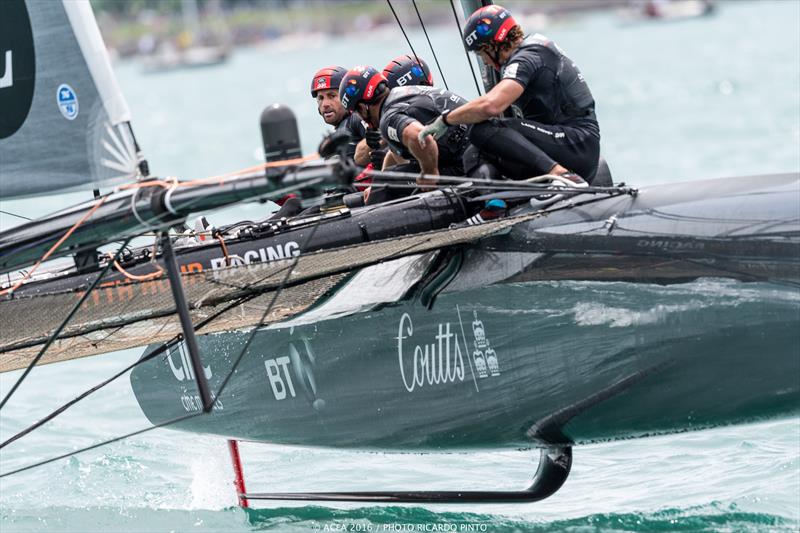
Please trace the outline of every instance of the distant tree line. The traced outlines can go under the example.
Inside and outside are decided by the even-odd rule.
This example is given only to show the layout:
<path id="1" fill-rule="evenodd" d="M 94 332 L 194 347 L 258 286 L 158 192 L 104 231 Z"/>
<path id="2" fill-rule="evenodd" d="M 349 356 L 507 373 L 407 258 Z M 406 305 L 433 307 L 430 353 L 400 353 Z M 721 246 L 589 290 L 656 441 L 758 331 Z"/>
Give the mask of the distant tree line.
<path id="1" fill-rule="evenodd" d="M 90 0 L 91 4 L 96 12 L 105 12 L 117 15 L 134 15 L 144 10 L 150 10 L 162 13 L 172 13 L 181 11 L 184 0 Z M 202 10 L 209 4 L 213 4 L 224 9 L 247 8 L 289 7 L 293 5 L 301 6 L 315 3 L 315 0 L 187 0 L 196 2 L 198 8 Z M 354 0 L 344 0 L 352 3 Z M 321 3 L 317 0 L 316 3 Z"/>

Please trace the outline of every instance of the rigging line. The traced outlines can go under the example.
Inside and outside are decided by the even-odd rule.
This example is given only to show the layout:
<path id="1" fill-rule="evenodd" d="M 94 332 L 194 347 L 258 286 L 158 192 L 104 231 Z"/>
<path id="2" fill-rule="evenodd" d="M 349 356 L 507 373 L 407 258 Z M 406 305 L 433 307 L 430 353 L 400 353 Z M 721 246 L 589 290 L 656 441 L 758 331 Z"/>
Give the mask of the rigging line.
<path id="1" fill-rule="evenodd" d="M 259 323 L 253 328 L 240 352 L 230 370 L 225 377 L 214 395 L 213 401 L 220 397 L 239 365 L 258 331 L 264 324 L 267 317 L 270 313 L 285 286 L 299 261 L 300 256 L 296 256 L 294 260 L 287 270 L 283 280 L 279 286 L 274 290 L 272 299 L 260 318 Z M 321 218 L 315 224 L 307 236 L 300 250 L 306 249 L 321 223 Z"/>
<path id="2" fill-rule="evenodd" d="M 449 90 L 449 87 L 447 83 L 444 75 L 433 46 L 431 42 L 423 21 L 423 19 L 417 5 L 416 0 L 412 0 L 413 6 L 419 20 L 422 29 L 430 48 L 436 64 L 438 70 L 446 89 Z"/>
<path id="3" fill-rule="evenodd" d="M 0 290 L 0 296 L 10 294 L 24 284 L 43 262 L 47 260 L 72 234 L 79 227 L 89 218 L 93 215 L 96 210 L 104 204 L 108 197 L 107 195 L 99 199 L 90 210 L 81 217 L 37 262 L 15 285 L 6 289 Z"/>
<path id="4" fill-rule="evenodd" d="M 202 415 L 202 411 L 185 414 L 167 421 L 116 437 L 76 450 L 32 464 L 7 472 L 0 474 L 0 478 L 6 477 L 48 464 L 77 454 L 95 449 L 138 435 L 148 432 L 154 429 L 166 427 L 182 421 Z"/>
<path id="5" fill-rule="evenodd" d="M 33 220 L 33 219 L 20 215 L 15 214 L 4 210 L 0 210 L 0 213 L 19 218 L 25 220 L 29 221 Z"/>
<path id="6" fill-rule="evenodd" d="M 393 15 L 397 23 L 401 30 L 406 41 L 410 48 L 412 53 L 414 56 L 418 64 L 420 61 L 407 34 L 406 33 L 402 23 L 399 18 L 392 5 L 391 0 L 386 0 Z"/>
<path id="7" fill-rule="evenodd" d="M 126 270 L 124 268 L 118 261 L 119 260 L 114 259 L 113 264 L 117 271 L 121 274 L 126 278 L 135 281 L 148 281 L 156 279 L 162 276 L 164 272 L 163 268 L 156 263 L 157 270 L 148 274 L 142 275 L 136 275 L 132 274 Z"/>
<path id="8" fill-rule="evenodd" d="M 80 395 L 36 423 L 15 435 L 0 445 L 0 449 L 11 443 L 56 417 L 80 401 L 121 376 L 134 367 L 153 358 L 166 350 L 182 337 L 178 335 L 174 338 L 98 385 Z M 93 449 L 161 427 L 165 427 L 179 421 L 201 415 L 206 413 L 200 411 L 118 437 L 78 450 L 6 473 L 0 474 L 0 478 L 50 463 L 51 462 Z M 294 262 L 288 269 L 285 277 L 282 283 L 275 292 L 272 300 L 262 315 L 258 325 L 254 327 L 236 361 L 215 394 L 214 399 L 219 398 L 233 375 L 259 328 L 263 326 L 266 318 L 269 314 L 298 261 L 300 257 L 296 257 Z M 257 295 L 248 295 L 230 304 L 220 311 L 200 322 L 194 330 L 198 330 L 225 312 L 254 298 Z M 318 222 L 307 237 L 303 247 L 307 246 L 319 226 Z"/>
<path id="9" fill-rule="evenodd" d="M 566 193 L 572 194 L 577 192 L 590 193 L 595 194 L 599 192 L 591 190 L 572 188 L 552 188 L 540 187 L 535 188 L 527 187 L 514 187 L 486 184 L 488 185 L 476 185 L 476 188 L 487 191 L 504 192 L 526 192 L 533 196 L 545 194 Z M 419 189 L 421 185 L 411 182 L 404 183 L 395 181 L 378 181 L 370 184 L 376 188 L 401 189 Z M 431 190 L 452 190 L 456 191 L 461 190 L 453 184 L 434 184 L 424 186 Z M 602 193 L 610 194 L 612 191 L 598 191 Z M 468 191 L 474 191 L 474 188 L 469 188 Z"/>
<path id="10" fill-rule="evenodd" d="M 481 96 L 482 94 L 478 80 L 468 51 L 464 45 L 462 35 L 462 31 L 454 4 L 453 0 L 450 0 L 450 4 L 458 31 L 459 37 L 459 41 L 461 42 L 473 79 L 475 83 L 476 89 L 478 96 Z"/>
<path id="11" fill-rule="evenodd" d="M 55 410 L 51 413 L 7 440 L 0 445 L 0 449 L 34 430 L 55 418 L 80 401 L 114 381 L 138 365 L 148 361 L 163 353 L 175 345 L 182 338 L 182 334 L 177 334 L 171 339 L 165 342 L 109 378 L 84 392 Z M 223 314 L 238 306 L 243 304 L 255 298 L 258 295 L 248 295 L 233 301 L 215 313 L 203 320 L 199 322 L 195 328 L 198 331 Z"/>
<path id="12" fill-rule="evenodd" d="M 592 186 L 582 187 L 555 185 L 542 182 L 533 182 L 529 180 L 509 180 L 483 179 L 441 175 L 443 176 L 431 176 L 438 182 L 430 187 L 440 187 L 448 185 L 467 184 L 480 188 L 489 188 L 494 187 L 503 190 L 524 190 L 543 194 L 555 192 L 571 192 L 617 194 L 621 193 L 628 194 L 635 194 L 636 189 L 621 186 L 601 187 Z M 415 181 L 421 174 L 405 172 L 385 171 L 372 171 L 368 173 L 375 180 L 387 180 L 385 181 L 373 181 L 373 183 L 388 183 L 394 181 Z M 548 177 L 545 175 L 538 178 Z"/>
<path id="13" fill-rule="evenodd" d="M 35 423 L 26 428 L 0 444 L 0 450 L 60 415 L 72 406 L 114 381 L 139 364 L 149 360 L 162 353 L 179 341 L 181 335 L 176 335 L 175 337 L 152 351 L 107 379 L 88 389 L 76 397 L 61 406 Z"/>
<path id="14" fill-rule="evenodd" d="M 319 178 L 314 178 L 300 184 L 292 184 L 279 189 L 272 190 L 259 195 L 254 195 L 246 199 L 239 200 L 235 203 L 246 202 L 254 202 L 269 196 L 284 194 L 288 192 L 292 192 L 305 187 L 312 187 L 323 182 L 325 178 L 321 177 Z M 202 201 L 203 197 L 198 197 L 193 200 L 183 202 L 181 207 L 188 209 L 197 203 Z M 214 209 L 204 210 L 204 212 L 212 212 L 232 206 L 230 205 L 225 205 Z M 176 187 L 183 187 L 184 185 L 180 184 Z M 300 168 L 299 164 L 295 169 Z M 183 183 L 191 183 L 189 182 L 180 182 Z M 157 218 L 151 220 L 157 220 Z"/>
<path id="15" fill-rule="evenodd" d="M 70 321 L 81 308 L 82 304 L 87 300 L 90 294 L 97 286 L 105 274 L 110 270 L 112 263 L 116 261 L 122 253 L 125 247 L 132 238 L 126 240 L 123 246 L 117 249 L 113 262 L 110 260 L 88 289 L 75 304 L 68 314 L 55 330 L 39 352 L 30 362 L 28 366 L 12 387 L 6 396 L 0 402 L 0 410 L 1 410 L 43 356 L 47 350 L 57 338 Z"/>

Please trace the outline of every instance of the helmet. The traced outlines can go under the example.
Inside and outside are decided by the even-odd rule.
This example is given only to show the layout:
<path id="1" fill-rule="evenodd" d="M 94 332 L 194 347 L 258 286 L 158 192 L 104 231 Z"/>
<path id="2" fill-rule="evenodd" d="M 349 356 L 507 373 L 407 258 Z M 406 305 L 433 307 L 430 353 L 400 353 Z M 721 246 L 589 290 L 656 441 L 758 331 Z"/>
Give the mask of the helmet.
<path id="1" fill-rule="evenodd" d="M 338 90 L 340 83 L 346 72 L 346 68 L 339 66 L 328 66 L 317 71 L 314 76 L 311 83 L 311 96 L 315 97 L 317 91 L 331 89 Z"/>
<path id="2" fill-rule="evenodd" d="M 380 92 L 379 88 L 381 84 L 386 84 L 387 80 L 384 75 L 371 66 L 356 66 L 349 70 L 345 75 L 341 82 L 339 89 L 339 96 L 344 108 L 349 111 L 354 111 L 358 103 L 362 103 L 370 104 Z"/>
<path id="3" fill-rule="evenodd" d="M 506 40 L 510 31 L 517 23 L 508 10 L 498 5 L 490 5 L 478 9 L 469 17 L 465 24 L 463 36 L 466 49 L 473 52 L 478 50 L 481 45 L 492 43 L 501 43 Z"/>
<path id="4" fill-rule="evenodd" d="M 402 55 L 397 57 L 388 63 L 383 70 L 383 74 L 387 80 L 389 88 L 395 88 L 400 86 L 415 85 L 423 85 L 432 86 L 433 84 L 431 71 L 425 61 L 418 57 L 409 55 Z"/>

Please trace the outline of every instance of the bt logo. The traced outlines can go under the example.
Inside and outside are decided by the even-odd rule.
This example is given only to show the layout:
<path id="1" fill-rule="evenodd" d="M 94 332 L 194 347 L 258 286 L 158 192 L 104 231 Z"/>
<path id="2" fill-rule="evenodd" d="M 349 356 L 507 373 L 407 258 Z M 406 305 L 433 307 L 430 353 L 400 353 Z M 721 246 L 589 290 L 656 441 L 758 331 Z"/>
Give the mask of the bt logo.
<path id="1" fill-rule="evenodd" d="M 477 33 L 483 36 L 491 35 L 492 31 L 491 24 L 491 20 L 487 18 L 482 18 L 476 29 Z"/>

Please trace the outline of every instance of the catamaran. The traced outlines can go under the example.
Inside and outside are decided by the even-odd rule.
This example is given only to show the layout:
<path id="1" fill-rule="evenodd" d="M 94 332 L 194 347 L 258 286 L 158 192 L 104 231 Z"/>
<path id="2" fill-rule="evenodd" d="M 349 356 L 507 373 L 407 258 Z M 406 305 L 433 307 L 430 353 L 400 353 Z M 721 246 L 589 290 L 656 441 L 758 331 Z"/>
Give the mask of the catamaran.
<path id="1" fill-rule="evenodd" d="M 319 148 L 324 160 L 300 157 L 296 146 L 283 137 L 267 165 L 211 179 L 185 182 L 152 178 L 134 135 L 127 106 L 116 84 L 89 4 L 72 0 L 55 3 L 15 0 L 0 4 L 0 20 L 12 22 L 0 88 L 0 101 L 21 103 L 11 121 L 0 123 L 0 197 L 9 198 L 80 188 L 97 191 L 90 201 L 0 233 L 0 370 L 26 369 L 17 384 L 37 365 L 149 344 L 130 375 L 133 393 L 152 425 L 229 438 L 241 505 L 255 499 L 292 499 L 441 502 L 542 500 L 557 491 L 569 475 L 573 445 L 672 433 L 798 414 L 800 395 L 798 344 L 800 261 L 800 173 L 718 179 L 635 188 L 619 184 L 576 189 L 556 181 L 512 182 L 443 177 L 440 188 L 378 205 L 362 206 L 359 195 L 327 194 L 321 208 L 305 216 L 246 221 L 214 229 L 203 223 L 192 229 L 184 225 L 191 215 L 225 205 L 347 184 L 360 169 L 338 154 L 341 139 L 333 136 Z M 247 493 L 238 453 L 237 440 L 341 448 L 414 451 L 533 447 L 543 450 L 532 486 L 520 491 Z M 475 225 L 466 222 L 489 199 L 503 199 L 510 207 L 508 216 Z M 373 170 L 374 181 L 398 187 L 413 176 Z M 0 444 L 3 448 L 59 414 L 63 408 Z M 288 110 L 276 106 L 268 116 L 285 121 Z M 132 238 L 148 237 L 147 246 L 132 246 Z M 472 12 L 474 2 L 464 0 L 464 12 Z"/>

